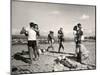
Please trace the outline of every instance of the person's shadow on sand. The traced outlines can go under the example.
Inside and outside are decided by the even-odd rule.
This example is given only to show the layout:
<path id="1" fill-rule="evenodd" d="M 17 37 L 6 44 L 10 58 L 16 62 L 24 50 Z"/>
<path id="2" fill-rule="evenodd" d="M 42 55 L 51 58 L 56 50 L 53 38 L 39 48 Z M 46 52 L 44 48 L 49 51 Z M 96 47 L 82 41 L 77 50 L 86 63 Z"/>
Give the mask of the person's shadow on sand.
<path id="1" fill-rule="evenodd" d="M 28 55 L 28 52 L 23 51 L 25 52 L 21 51 L 23 52 L 18 52 L 13 55 L 12 58 L 13 59 L 20 60 L 26 63 L 29 63 L 29 58 L 22 56 L 24 55 Z"/>

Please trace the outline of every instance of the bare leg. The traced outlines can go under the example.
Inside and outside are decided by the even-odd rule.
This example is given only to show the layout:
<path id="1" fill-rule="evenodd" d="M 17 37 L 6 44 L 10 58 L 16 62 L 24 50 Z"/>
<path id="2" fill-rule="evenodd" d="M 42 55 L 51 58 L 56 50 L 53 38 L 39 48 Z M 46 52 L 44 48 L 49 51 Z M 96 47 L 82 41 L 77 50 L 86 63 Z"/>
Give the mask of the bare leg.
<path id="1" fill-rule="evenodd" d="M 49 51 L 50 46 L 48 46 L 47 51 Z"/>
<path id="2" fill-rule="evenodd" d="M 36 45 L 35 50 L 37 60 L 39 57 L 38 47 Z"/>
<path id="3" fill-rule="evenodd" d="M 58 52 L 60 52 L 61 47 L 61 43 L 59 43 L 59 47 Z"/>
<path id="4" fill-rule="evenodd" d="M 52 48 L 53 49 L 52 43 L 53 42 L 49 41 L 49 45 L 47 49 L 48 52 L 49 48 Z"/>
<path id="5" fill-rule="evenodd" d="M 53 43 L 51 43 L 51 47 L 53 51 L 54 50 Z"/>
<path id="6" fill-rule="evenodd" d="M 64 51 L 64 49 L 63 42 L 61 42 L 61 46 Z"/>
<path id="7" fill-rule="evenodd" d="M 36 49 L 38 57 L 39 57 L 39 50 L 38 52 L 39 46 L 39 41 L 37 39 Z"/>
<path id="8" fill-rule="evenodd" d="M 77 51 L 78 49 L 77 56 L 77 61 L 81 63 L 81 48 L 79 44 L 78 43 Z"/>
<path id="9" fill-rule="evenodd" d="M 34 59 L 38 58 L 37 57 L 37 51 L 36 47 L 33 47 Z"/>
<path id="10" fill-rule="evenodd" d="M 32 47 L 28 47 L 29 52 L 29 56 L 32 64 L 33 58 L 33 51 Z"/>
<path id="11" fill-rule="evenodd" d="M 82 60 L 81 54 L 82 56 L 81 49 L 81 45 L 79 45 L 79 53 L 80 61 L 79 61 L 81 64 Z"/>
<path id="12" fill-rule="evenodd" d="M 39 54 L 38 47 L 36 49 L 38 57 L 41 56 Z"/>

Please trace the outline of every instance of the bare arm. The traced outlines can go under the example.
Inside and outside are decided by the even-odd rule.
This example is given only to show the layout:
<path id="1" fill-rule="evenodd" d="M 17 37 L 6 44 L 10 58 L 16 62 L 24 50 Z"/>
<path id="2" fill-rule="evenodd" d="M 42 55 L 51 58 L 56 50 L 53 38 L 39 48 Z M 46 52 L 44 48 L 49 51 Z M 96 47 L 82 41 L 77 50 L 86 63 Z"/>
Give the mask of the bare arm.
<path id="1" fill-rule="evenodd" d="M 24 27 L 23 27 L 20 33 L 21 34 L 25 34 L 25 36 L 28 36 L 28 33 Z"/>

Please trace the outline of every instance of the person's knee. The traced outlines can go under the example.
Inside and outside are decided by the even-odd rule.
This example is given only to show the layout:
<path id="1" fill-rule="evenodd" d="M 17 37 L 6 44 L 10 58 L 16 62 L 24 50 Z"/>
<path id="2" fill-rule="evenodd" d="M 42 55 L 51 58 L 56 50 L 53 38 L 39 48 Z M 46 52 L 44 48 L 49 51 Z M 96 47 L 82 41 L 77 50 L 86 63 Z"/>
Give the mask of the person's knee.
<path id="1" fill-rule="evenodd" d="M 28 47 L 29 51 L 32 51 L 32 47 Z"/>

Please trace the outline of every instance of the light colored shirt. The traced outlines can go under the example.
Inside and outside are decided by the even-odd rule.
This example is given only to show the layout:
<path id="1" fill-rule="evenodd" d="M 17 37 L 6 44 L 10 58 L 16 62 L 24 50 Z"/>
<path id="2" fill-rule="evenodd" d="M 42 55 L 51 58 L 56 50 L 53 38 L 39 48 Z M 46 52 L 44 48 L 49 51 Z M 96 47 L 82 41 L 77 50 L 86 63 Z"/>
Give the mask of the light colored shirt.
<path id="1" fill-rule="evenodd" d="M 25 29 L 28 33 L 28 40 L 33 40 L 31 41 L 36 40 L 36 32 L 31 28 L 25 28 Z"/>

